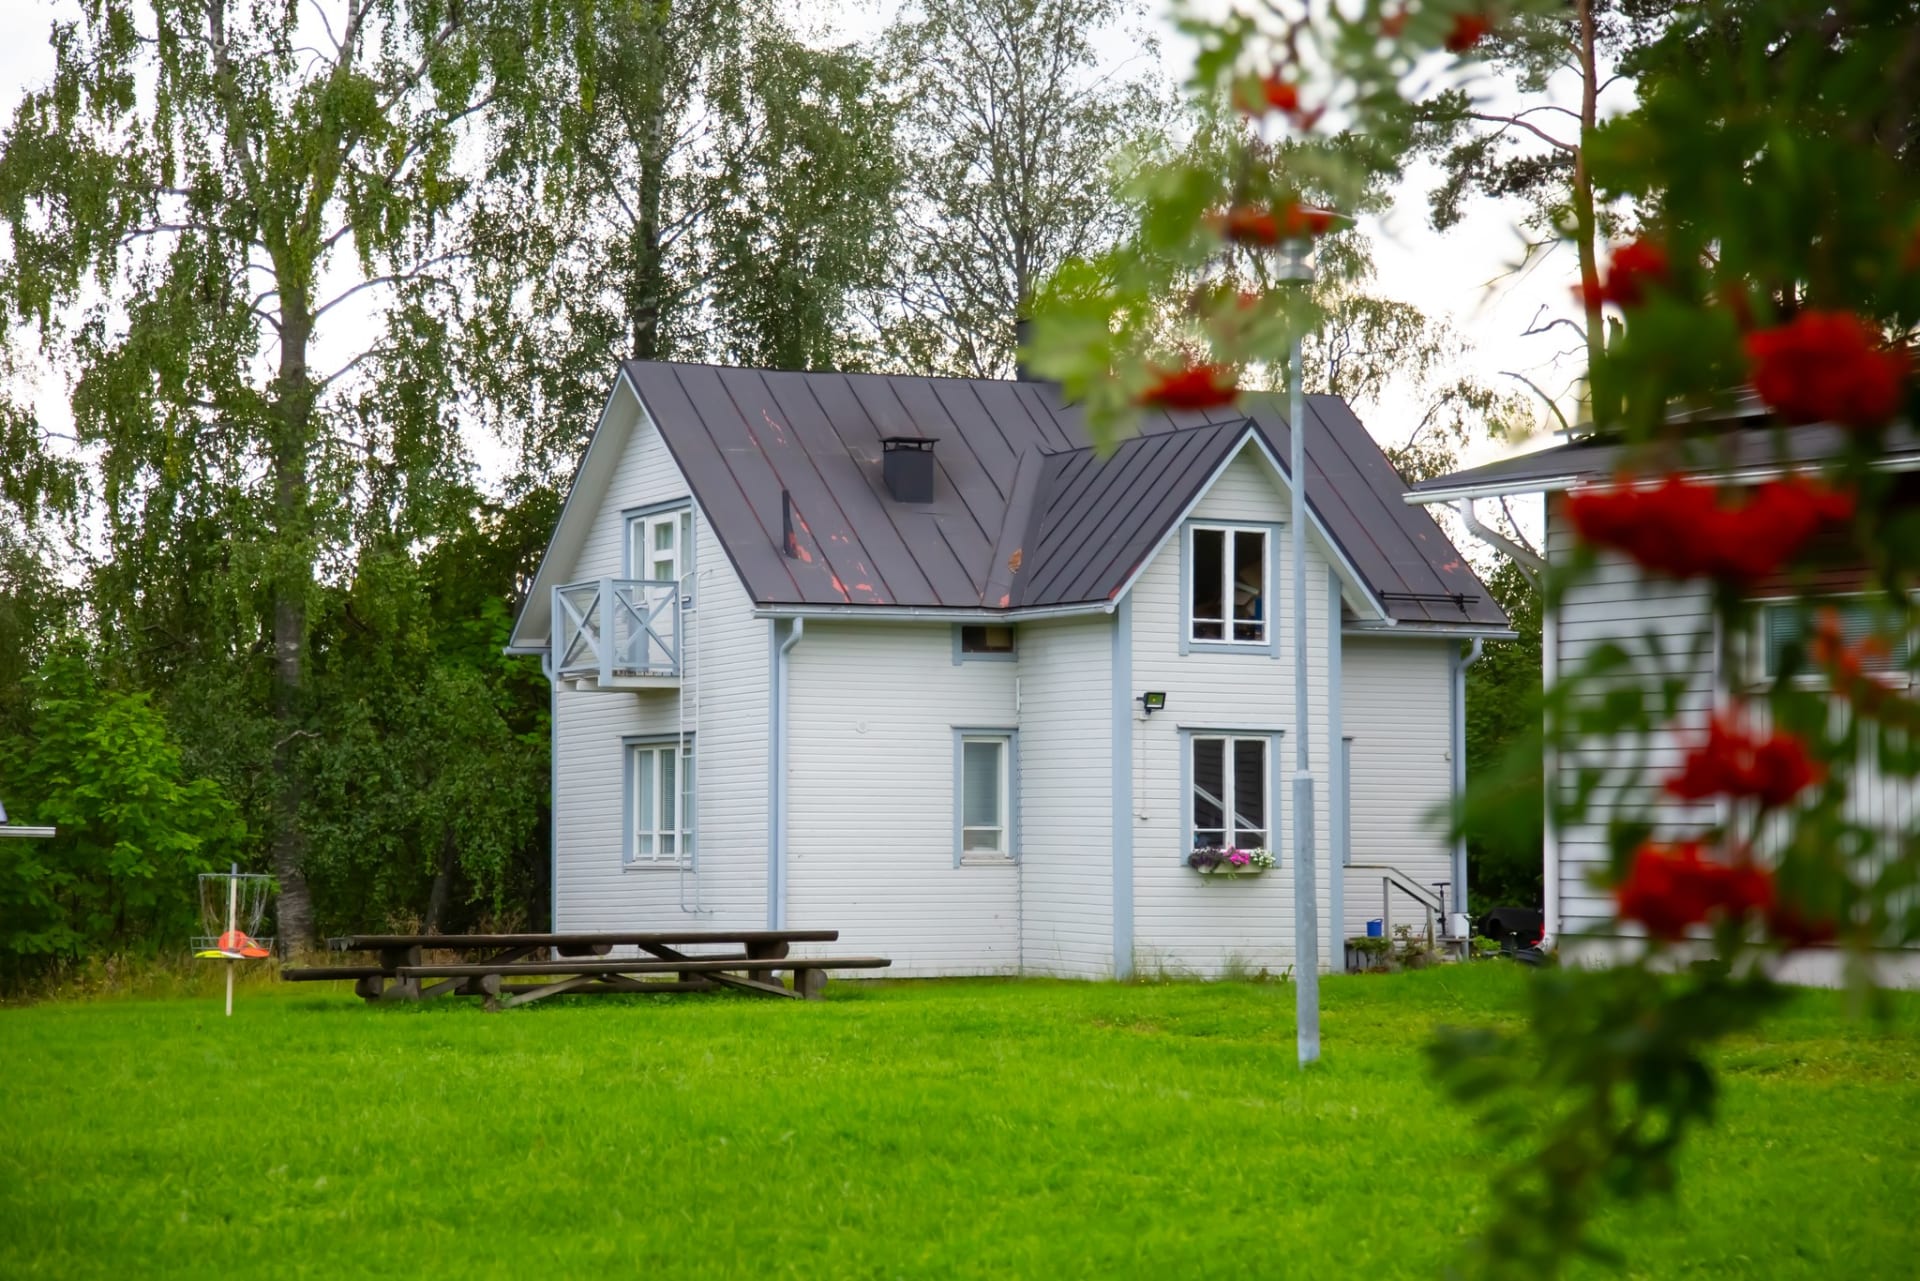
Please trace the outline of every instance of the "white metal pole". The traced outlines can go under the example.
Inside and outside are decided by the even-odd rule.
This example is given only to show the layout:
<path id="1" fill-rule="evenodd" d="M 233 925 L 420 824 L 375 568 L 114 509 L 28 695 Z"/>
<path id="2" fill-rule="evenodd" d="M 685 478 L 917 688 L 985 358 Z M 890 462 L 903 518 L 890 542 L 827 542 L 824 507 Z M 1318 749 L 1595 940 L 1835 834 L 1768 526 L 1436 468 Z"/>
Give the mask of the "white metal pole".
<path id="1" fill-rule="evenodd" d="M 1318 1060 L 1320 1050 L 1317 864 L 1314 843 L 1314 786 L 1309 764 L 1309 681 L 1307 659 L 1307 608 L 1305 546 L 1307 525 L 1305 432 L 1306 428 L 1301 337 L 1297 324 L 1289 347 L 1290 397 L 1289 401 L 1291 518 L 1290 536 L 1293 613 L 1295 728 L 1295 767 L 1292 777 L 1293 848 L 1294 853 L 1297 1058 L 1302 1068 Z M 1289 243 L 1290 276 L 1297 287 L 1304 288 L 1308 276 L 1305 263 L 1306 241 L 1297 238 Z"/>
<path id="2" fill-rule="evenodd" d="M 238 877 L 237 862 L 230 865 L 229 896 L 229 911 L 227 921 L 227 933 L 230 934 L 237 929 L 237 903 Z M 231 1017 L 233 1007 L 235 959 L 227 958 L 226 975 L 226 1016 Z"/>

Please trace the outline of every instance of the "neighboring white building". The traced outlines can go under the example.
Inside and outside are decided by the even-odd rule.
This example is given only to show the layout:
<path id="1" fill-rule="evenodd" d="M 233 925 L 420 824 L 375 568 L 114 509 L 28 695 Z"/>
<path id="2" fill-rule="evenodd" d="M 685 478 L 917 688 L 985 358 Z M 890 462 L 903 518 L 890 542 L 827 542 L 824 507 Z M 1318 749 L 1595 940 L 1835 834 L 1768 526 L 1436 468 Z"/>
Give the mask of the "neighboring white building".
<path id="1" fill-rule="evenodd" d="M 1624 784 L 1638 805 L 1652 795 L 1649 811 L 1670 835 L 1698 832 L 1724 817 L 1713 806 L 1680 801 L 1651 791 L 1680 764 L 1688 745 L 1703 734 L 1713 710 L 1773 679 L 1784 642 L 1803 634 L 1802 587 L 1786 576 L 1756 586 L 1752 597 L 1760 602 L 1755 671 L 1727 671 L 1714 637 L 1716 628 L 1708 584 L 1647 576 L 1619 555 L 1605 553 L 1593 571 L 1572 585 L 1542 613 L 1543 677 L 1550 687 L 1562 673 L 1580 671 L 1603 645 L 1620 646 L 1642 670 L 1661 668 L 1679 681 L 1676 723 L 1650 741 L 1641 781 Z M 1563 566 L 1574 551 L 1574 537 L 1551 497 L 1582 485 L 1610 483 L 1626 459 L 1618 440 L 1594 436 L 1420 483 L 1406 497 L 1410 505 L 1454 505 L 1475 529 L 1471 504 L 1484 498 L 1546 494 L 1546 561 Z M 1546 941 L 1570 958 L 1601 960 L 1638 947 L 1636 930 L 1617 922 L 1610 893 L 1598 884 L 1609 858 L 1605 811 L 1597 805 L 1586 822 L 1558 830 L 1548 821 L 1543 858 Z M 1743 416 L 1693 440 L 1691 455 L 1670 460 L 1679 469 L 1733 483 L 1759 481 L 1837 455 L 1850 439 L 1846 430 L 1823 424 L 1784 429 L 1768 424 L 1755 403 Z M 1880 775 L 1869 742 L 1849 802 L 1849 818 L 1890 837 L 1910 839 L 1920 818 L 1920 798 L 1910 780 Z M 1630 759 L 1618 745 L 1586 744 L 1575 757 L 1547 760 L 1548 787 L 1571 788 L 1578 768 L 1622 772 Z M 1848 597 L 1859 592 L 1864 569 L 1833 568 L 1823 572 L 1818 587 L 1853 627 L 1866 619 Z M 1781 974 L 1799 981 L 1833 983 L 1842 976 L 1838 954 L 1829 948 L 1792 953 Z M 1882 466 L 1901 474 L 1920 469 L 1920 440 L 1904 426 L 1888 432 Z M 1920 957 L 1905 951 L 1882 957 L 1882 980 L 1910 985 L 1920 983 Z M 1890 653 L 1883 678 L 1906 689 L 1910 679 L 1907 653 Z M 1483 535 L 1535 573 L 1543 564 L 1489 530 Z M 1899 482 L 1920 503 L 1920 488 L 1904 475 Z"/>
<path id="2" fill-rule="evenodd" d="M 1269 397 L 1210 414 L 1152 415 L 1105 459 L 1051 384 L 748 370 L 631 362 L 621 367 L 513 634 L 512 652 L 540 655 L 553 679 L 554 929 L 743 926 L 838 928 L 842 947 L 893 957 L 893 975 L 1038 974 L 1103 977 L 1156 969 L 1206 974 L 1294 965 L 1291 856 L 1282 767 L 1293 751 L 1286 423 Z M 1341 400 L 1309 398 L 1311 757 L 1318 781 L 1323 969 L 1340 966 L 1342 940 L 1382 914 L 1383 879 L 1395 882 L 1393 916 L 1418 921 L 1437 882 L 1455 910 L 1465 862 L 1438 822 L 1458 782 L 1465 658 L 1479 638 L 1508 635 L 1506 619 L 1431 517 L 1409 506 L 1390 464 Z M 1203 876 L 1186 863 L 1196 845 L 1266 846 L 1279 866 L 1256 877 Z"/>

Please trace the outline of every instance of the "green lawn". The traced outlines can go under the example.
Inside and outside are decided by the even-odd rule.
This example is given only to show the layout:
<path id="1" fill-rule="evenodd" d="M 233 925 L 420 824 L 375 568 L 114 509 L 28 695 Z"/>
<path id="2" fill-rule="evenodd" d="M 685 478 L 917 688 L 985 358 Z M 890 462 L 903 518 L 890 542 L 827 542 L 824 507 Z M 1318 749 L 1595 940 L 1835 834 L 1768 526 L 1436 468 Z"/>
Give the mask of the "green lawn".
<path id="1" fill-rule="evenodd" d="M 1139 986 L 1028 981 L 839 985 L 823 1005 L 712 997 L 598 998 L 486 1016 L 471 1002 L 370 1010 L 345 993 L 282 987 L 245 991 L 230 1022 L 215 998 L 52 1003 L 0 1012 L 0 1277 L 369 1277 L 784 1276 L 1436 1277 L 1449 1265 L 1483 1205 L 1484 1152 L 1425 1079 L 1421 1043 L 1435 1023 L 1509 1016 L 1527 976 L 1505 966 L 1325 982 L 1326 1063 L 1306 1076 L 1294 1069 L 1290 986 L 1240 984 Z M 1915 1274 L 1920 1176 L 1920 999 L 1901 998 L 1891 1027 L 1851 1021 L 1833 994 L 1812 994 L 1725 1058 L 1730 1080 L 1722 1123 L 1690 1156 L 1680 1201 L 1609 1216 L 1607 1232 L 1646 1277 L 1908 1277 Z"/>

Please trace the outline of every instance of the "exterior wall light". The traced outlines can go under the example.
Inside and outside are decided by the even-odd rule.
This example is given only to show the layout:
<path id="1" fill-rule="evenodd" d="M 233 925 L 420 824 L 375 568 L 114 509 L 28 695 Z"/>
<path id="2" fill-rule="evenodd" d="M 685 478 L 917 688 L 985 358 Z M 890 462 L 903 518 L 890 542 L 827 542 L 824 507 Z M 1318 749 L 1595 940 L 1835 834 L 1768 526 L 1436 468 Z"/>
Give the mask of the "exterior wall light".
<path id="1" fill-rule="evenodd" d="M 1141 695 L 1141 701 L 1145 714 L 1149 716 L 1156 711 L 1163 710 L 1166 705 L 1166 694 L 1162 691 L 1156 692 L 1146 692 Z"/>

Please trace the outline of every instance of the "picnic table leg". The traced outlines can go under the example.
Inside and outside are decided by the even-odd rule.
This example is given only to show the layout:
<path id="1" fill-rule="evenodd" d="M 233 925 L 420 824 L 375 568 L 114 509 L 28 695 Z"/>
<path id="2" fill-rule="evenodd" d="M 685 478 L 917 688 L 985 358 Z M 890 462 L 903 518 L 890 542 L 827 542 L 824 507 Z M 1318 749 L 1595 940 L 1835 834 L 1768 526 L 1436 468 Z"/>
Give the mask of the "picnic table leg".
<path id="1" fill-rule="evenodd" d="M 484 994 L 483 1009 L 487 1012 L 498 1012 L 501 1007 L 499 1001 L 501 986 L 501 976 L 497 974 L 488 974 L 477 979 L 479 990 Z"/>
<path id="2" fill-rule="evenodd" d="M 399 966 L 420 966 L 422 949 L 418 946 L 382 949 L 380 955 L 380 963 L 383 969 L 391 973 Z M 379 999 L 386 1000 L 418 1000 L 420 993 L 420 981 L 416 978 L 400 978 L 396 976 L 393 987 L 383 992 Z"/>
<path id="3" fill-rule="evenodd" d="M 795 994 L 807 1000 L 822 1000 L 828 979 L 824 969 L 812 967 L 794 969 L 794 986 Z"/>
<path id="4" fill-rule="evenodd" d="M 746 953 L 749 959 L 765 959 L 772 960 L 786 958 L 790 947 L 786 941 L 772 941 L 770 942 L 749 942 L 746 946 Z M 773 968 L 750 970 L 748 976 L 752 981 L 776 986 L 778 982 Z"/>
<path id="5" fill-rule="evenodd" d="M 354 991 L 356 995 L 369 1002 L 378 1001 L 382 996 L 386 981 L 385 976 L 373 975 L 355 979 Z"/>

